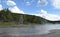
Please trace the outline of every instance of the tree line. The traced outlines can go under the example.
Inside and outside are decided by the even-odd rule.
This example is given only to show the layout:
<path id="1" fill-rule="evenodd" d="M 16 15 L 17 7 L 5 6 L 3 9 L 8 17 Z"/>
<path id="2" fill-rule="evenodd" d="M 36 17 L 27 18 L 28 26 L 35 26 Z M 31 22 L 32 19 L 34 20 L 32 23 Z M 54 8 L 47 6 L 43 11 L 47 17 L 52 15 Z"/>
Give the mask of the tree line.
<path id="1" fill-rule="evenodd" d="M 0 22 L 15 22 L 20 23 L 20 22 L 25 24 L 26 23 L 34 23 L 38 24 L 51 23 L 56 23 L 45 19 L 44 18 L 33 15 L 21 14 L 14 13 L 12 12 L 8 9 L 3 9 L 5 10 L 1 10 L 0 13 Z M 59 23 L 60 23 L 60 22 L 59 21 Z"/>

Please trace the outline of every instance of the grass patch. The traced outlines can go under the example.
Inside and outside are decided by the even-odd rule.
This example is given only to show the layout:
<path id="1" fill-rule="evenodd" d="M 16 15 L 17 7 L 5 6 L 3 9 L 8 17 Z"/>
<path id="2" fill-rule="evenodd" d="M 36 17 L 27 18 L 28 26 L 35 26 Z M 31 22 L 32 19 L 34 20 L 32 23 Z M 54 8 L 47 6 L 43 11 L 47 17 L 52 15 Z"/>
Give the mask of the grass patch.
<path id="1" fill-rule="evenodd" d="M 15 22 L 0 22 L 0 27 L 9 27 L 17 25 Z"/>
<path id="2" fill-rule="evenodd" d="M 29 26 L 31 25 L 23 24 L 19 24 L 15 22 L 0 22 L 0 27 L 24 27 Z"/>
<path id="3" fill-rule="evenodd" d="M 0 22 L 0 27 L 21 27 L 32 26 L 39 25 L 37 24 L 33 24 L 35 23 L 30 24 L 32 23 L 26 24 L 19 24 L 15 22 Z"/>

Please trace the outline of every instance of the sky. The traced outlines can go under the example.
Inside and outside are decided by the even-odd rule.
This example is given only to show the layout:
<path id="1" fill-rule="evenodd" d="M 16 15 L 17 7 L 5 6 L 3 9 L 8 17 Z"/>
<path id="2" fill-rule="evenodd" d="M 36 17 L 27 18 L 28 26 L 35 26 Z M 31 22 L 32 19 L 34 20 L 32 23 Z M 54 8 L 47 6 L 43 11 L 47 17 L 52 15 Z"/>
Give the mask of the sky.
<path id="1" fill-rule="evenodd" d="M 7 8 L 14 13 L 18 13 L 21 14 L 19 13 L 24 14 L 34 15 L 42 17 L 46 19 L 55 21 L 56 20 L 60 20 L 60 0 L 0 0 L 0 10 L 2 10 L 6 8 Z"/>

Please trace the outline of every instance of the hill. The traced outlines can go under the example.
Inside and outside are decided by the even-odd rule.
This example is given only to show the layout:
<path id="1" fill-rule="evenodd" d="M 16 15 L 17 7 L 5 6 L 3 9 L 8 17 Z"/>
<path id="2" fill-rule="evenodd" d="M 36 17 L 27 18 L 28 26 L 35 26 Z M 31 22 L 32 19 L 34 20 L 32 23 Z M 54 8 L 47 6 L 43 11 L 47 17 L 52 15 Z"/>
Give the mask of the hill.
<path id="1" fill-rule="evenodd" d="M 60 21 L 51 21 L 38 16 L 25 14 L 21 14 L 13 13 L 7 9 L 3 9 L 5 10 L 1 10 L 0 13 L 0 22 L 16 22 L 18 24 L 26 24 L 30 23 L 41 24 L 50 23 L 55 24 L 56 23 L 60 23 Z"/>

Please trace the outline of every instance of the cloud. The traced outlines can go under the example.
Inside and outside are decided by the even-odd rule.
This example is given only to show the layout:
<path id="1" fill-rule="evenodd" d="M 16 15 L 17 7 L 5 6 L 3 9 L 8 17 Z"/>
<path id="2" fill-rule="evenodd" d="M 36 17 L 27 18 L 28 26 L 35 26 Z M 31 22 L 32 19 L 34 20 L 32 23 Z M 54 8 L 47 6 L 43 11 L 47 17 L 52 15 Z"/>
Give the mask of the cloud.
<path id="1" fill-rule="evenodd" d="M 46 0 L 38 0 L 37 5 L 38 6 L 46 6 L 48 3 L 48 1 Z"/>
<path id="2" fill-rule="evenodd" d="M 8 6 L 15 6 L 16 4 L 14 1 L 10 0 L 8 0 L 7 3 Z"/>
<path id="3" fill-rule="evenodd" d="M 14 13 L 19 13 L 23 14 L 25 13 L 16 6 L 12 7 L 14 8 L 10 7 L 9 10 Z"/>
<path id="4" fill-rule="evenodd" d="M 46 11 L 42 9 L 41 9 L 39 14 L 36 14 L 34 15 L 42 17 L 48 20 L 55 21 L 60 20 L 60 16 L 53 14 L 48 14 L 47 11 Z"/>
<path id="5" fill-rule="evenodd" d="M 8 8 L 11 12 L 15 13 L 24 14 L 24 12 L 18 8 L 15 2 L 11 0 L 7 0 L 7 3 L 6 4 L 10 7 Z"/>
<path id="6" fill-rule="evenodd" d="M 40 14 L 42 14 L 46 15 L 47 13 L 47 11 L 46 11 L 42 9 L 41 8 Z"/>
<path id="7" fill-rule="evenodd" d="M 30 2 L 26 2 L 26 5 L 31 5 L 31 3 Z"/>
<path id="8" fill-rule="evenodd" d="M 60 16 L 52 14 L 47 14 L 46 19 L 48 19 L 52 21 L 55 21 L 60 20 Z"/>
<path id="9" fill-rule="evenodd" d="M 3 10 L 3 8 L 1 4 L 0 5 L 0 10 Z"/>
<path id="10" fill-rule="evenodd" d="M 51 3 L 54 8 L 59 9 L 60 9 L 60 0 L 51 0 L 52 3 Z"/>

